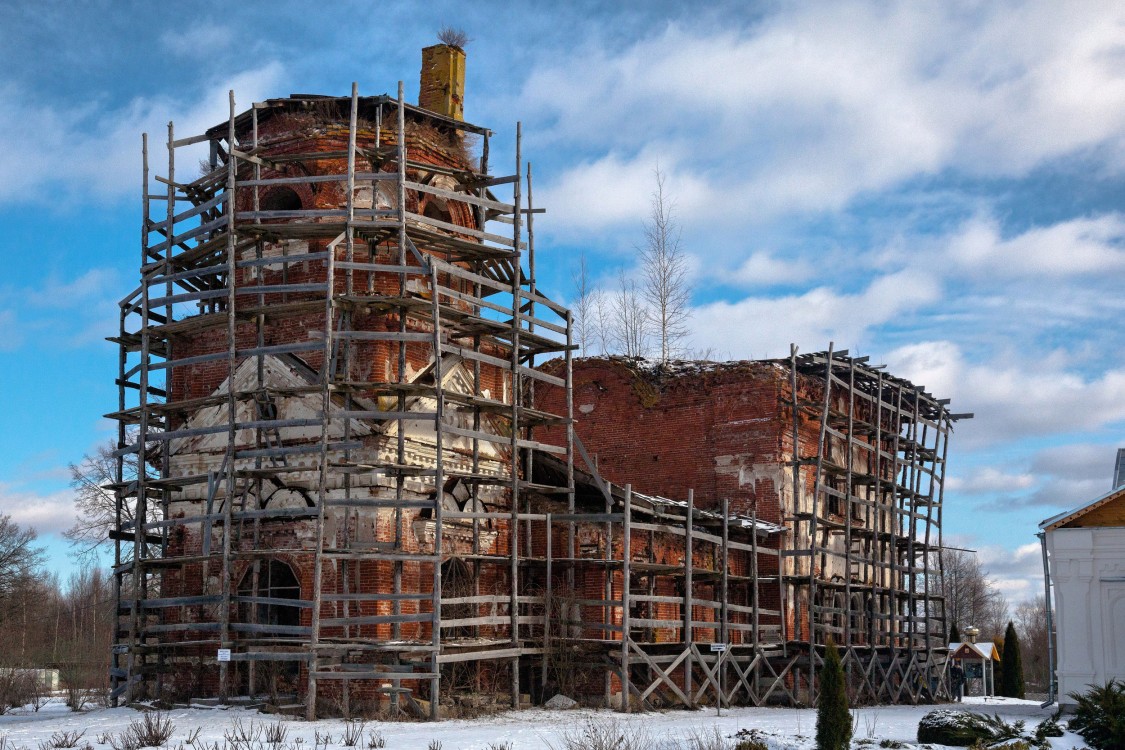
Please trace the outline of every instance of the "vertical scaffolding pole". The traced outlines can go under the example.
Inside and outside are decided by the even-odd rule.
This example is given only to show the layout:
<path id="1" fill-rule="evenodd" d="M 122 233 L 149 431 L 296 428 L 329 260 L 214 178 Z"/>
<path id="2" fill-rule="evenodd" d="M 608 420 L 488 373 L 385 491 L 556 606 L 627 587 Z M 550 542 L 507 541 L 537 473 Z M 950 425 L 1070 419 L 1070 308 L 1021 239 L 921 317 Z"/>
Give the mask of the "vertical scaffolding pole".
<path id="1" fill-rule="evenodd" d="M 685 650 L 691 651 L 694 645 L 693 630 L 693 541 L 694 489 L 688 489 L 687 504 L 685 519 L 685 572 L 683 606 L 683 638 Z M 685 695 L 692 697 L 692 679 L 693 655 L 689 655 L 685 662 L 684 673 Z"/>
<path id="2" fill-rule="evenodd" d="M 817 537 L 820 508 L 820 497 L 823 481 L 823 465 L 826 448 L 827 423 L 831 402 L 834 342 L 830 342 L 827 353 L 823 405 L 820 419 L 813 490 L 811 496 L 811 507 L 809 527 L 811 555 L 810 559 L 808 605 L 809 627 L 809 647 L 808 682 L 810 699 L 815 701 L 816 695 L 815 670 L 818 620 L 816 599 L 817 593 L 817 575 L 816 564 L 818 557 L 819 541 Z"/>
<path id="3" fill-rule="evenodd" d="M 519 520 L 520 482 L 519 451 L 520 411 L 522 397 L 519 350 L 520 346 L 521 316 L 520 294 L 521 290 L 522 264 L 520 245 L 522 233 L 521 218 L 522 162 L 521 148 L 522 124 L 517 121 L 515 150 L 516 162 L 515 181 L 513 187 L 513 268 L 511 292 L 513 321 L 510 362 L 512 391 L 511 428 L 511 478 L 510 597 L 510 626 L 511 646 L 515 653 L 511 663 L 511 693 L 512 707 L 518 710 L 520 703 L 520 677 L 518 597 Z"/>
<path id="4" fill-rule="evenodd" d="M 234 153 L 236 141 L 235 128 L 235 97 L 232 89 L 228 95 L 228 145 L 230 151 L 227 162 L 226 208 L 228 219 L 226 242 L 227 328 L 228 344 L 227 359 L 228 369 L 227 388 L 228 444 L 224 464 L 226 471 L 226 496 L 223 503 L 223 546 L 220 619 L 220 648 L 230 648 L 231 561 L 232 507 L 236 491 L 235 455 L 237 412 L 237 403 L 234 379 L 237 353 L 236 284 L 237 263 L 235 231 L 237 164 Z M 229 696 L 229 662 L 219 662 L 220 702 L 225 703 Z M 169 225 L 169 237 L 173 233 Z"/>
<path id="5" fill-rule="evenodd" d="M 631 565 L 631 515 L 632 495 L 631 484 L 626 484 L 623 517 L 621 618 L 622 639 L 621 646 L 621 664 L 622 712 L 630 713 L 630 665 L 629 661 L 630 637 L 630 587 Z"/>
<path id="6" fill-rule="evenodd" d="M 442 366 L 441 345 L 442 330 L 437 265 L 430 264 L 432 296 L 434 356 L 434 374 L 436 390 L 435 439 L 436 460 L 435 465 L 435 505 L 434 509 L 435 533 L 432 579 L 432 612 L 430 666 L 430 718 L 436 721 L 439 717 L 440 685 L 441 613 L 442 584 L 441 573 L 443 525 L 444 468 L 443 463 L 443 426 L 445 402 Z"/>
<path id="7" fill-rule="evenodd" d="M 144 539 L 144 521 L 147 517 L 146 498 L 147 493 L 146 446 L 148 427 L 147 399 L 149 391 L 148 353 L 151 335 L 148 323 L 149 299 L 148 287 L 142 271 L 140 280 L 141 346 L 139 369 L 138 408 L 138 426 L 136 446 L 136 500 L 134 514 L 131 606 L 129 634 L 130 639 L 127 660 L 125 698 L 127 704 L 134 699 L 133 689 L 138 670 L 137 662 L 141 645 L 140 624 L 141 601 L 143 596 L 142 585 L 142 551 Z M 143 137 L 143 161 L 144 201 L 140 261 L 142 270 L 148 262 L 148 235 L 150 220 L 148 185 L 149 178 L 147 132 Z M 121 461 L 127 460 L 129 446 L 121 445 Z M 123 374 L 120 386 L 123 392 L 126 381 Z M 124 481 L 118 492 L 127 492 Z M 174 192 L 174 186 L 169 185 L 169 191 Z M 123 312 L 123 321 L 128 315 Z"/>
<path id="8" fill-rule="evenodd" d="M 729 601 L 729 498 L 723 497 L 721 505 L 722 518 L 721 537 L 721 583 L 720 616 L 721 620 L 719 640 L 729 650 L 730 644 L 728 599 Z M 725 702 L 729 705 L 724 692 L 724 676 L 727 669 L 727 663 L 724 659 L 727 655 L 726 651 L 719 653 L 719 691 L 717 704 L 721 705 Z"/>
<path id="9" fill-rule="evenodd" d="M 322 617 L 325 520 L 329 489 L 328 454 L 332 417 L 332 373 L 335 325 L 334 302 L 336 258 L 337 247 L 341 238 L 338 237 L 327 244 L 326 267 L 326 287 L 324 307 L 324 331 L 321 368 L 319 377 L 321 393 L 321 434 L 318 464 L 317 513 L 315 520 L 315 550 L 312 585 L 312 608 L 310 626 L 309 658 L 306 717 L 310 721 L 316 719 L 321 621 Z M 345 229 L 344 240 L 348 237 L 350 226 Z M 353 198 L 349 190 L 349 203 Z M 356 88 L 353 83 L 353 97 Z"/>
<path id="10" fill-rule="evenodd" d="M 401 468 L 405 463 L 405 422 L 400 416 L 397 420 L 396 453 L 396 462 L 400 468 L 396 473 L 394 523 L 394 549 L 397 557 L 393 560 L 392 637 L 396 641 L 402 638 L 400 619 L 403 569 L 403 561 L 399 557 L 404 551 L 402 506 L 404 502 L 405 476 Z M 396 122 L 397 202 L 397 240 L 398 252 L 397 263 L 401 267 L 406 265 L 406 244 L 408 240 L 406 230 L 406 147 L 404 90 L 403 81 L 398 81 Z M 401 338 L 397 343 L 397 359 L 396 382 L 399 387 L 397 394 L 397 409 L 400 415 L 406 411 L 406 394 L 402 387 L 406 381 L 406 312 L 404 308 L 398 308 L 398 330 Z M 392 679 L 391 707 L 393 712 L 397 712 L 400 682 Z M 405 298 L 407 290 L 406 274 L 399 274 L 398 297 Z"/>

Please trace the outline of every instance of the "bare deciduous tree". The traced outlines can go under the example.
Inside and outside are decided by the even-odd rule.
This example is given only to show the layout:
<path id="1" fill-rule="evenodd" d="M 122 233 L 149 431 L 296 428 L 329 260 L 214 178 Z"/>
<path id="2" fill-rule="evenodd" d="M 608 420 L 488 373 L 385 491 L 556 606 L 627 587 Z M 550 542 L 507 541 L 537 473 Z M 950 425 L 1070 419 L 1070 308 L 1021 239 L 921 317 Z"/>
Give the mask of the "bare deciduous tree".
<path id="1" fill-rule="evenodd" d="M 0 597 L 6 597 L 14 591 L 20 582 L 32 576 L 41 565 L 44 557 L 43 549 L 33 545 L 38 535 L 33 528 L 22 528 L 7 515 L 0 515 Z"/>
<path id="2" fill-rule="evenodd" d="M 593 333 L 599 350 L 599 354 L 606 355 L 613 351 L 614 344 L 613 339 L 614 325 L 612 317 L 612 301 L 608 299 L 606 293 L 601 291 L 595 291 L 593 299 Z"/>
<path id="3" fill-rule="evenodd" d="M 591 347 L 594 343 L 597 321 L 594 308 L 596 293 L 590 286 L 585 252 L 579 254 L 579 264 L 574 276 L 575 300 L 573 307 L 573 335 L 580 349 L 583 356 L 589 356 Z"/>
<path id="4" fill-rule="evenodd" d="M 972 625 L 981 629 L 980 637 L 982 641 L 1001 636 L 1008 618 L 1007 602 L 982 567 L 975 553 L 961 550 L 943 549 L 941 553 L 944 573 L 943 582 L 947 623 L 957 625 L 962 634 L 967 626 Z"/>
<path id="5" fill-rule="evenodd" d="M 618 351 L 629 357 L 644 357 L 647 353 L 652 324 L 652 318 L 643 298 L 642 292 L 635 281 L 628 278 L 623 269 L 618 274 L 618 287 L 611 301 L 613 318 L 613 342 Z"/>
<path id="6" fill-rule="evenodd" d="M 1021 642 L 1021 653 L 1025 677 L 1029 688 L 1038 691 L 1046 691 L 1048 683 L 1050 666 L 1049 662 L 1047 618 L 1045 597 L 1039 596 L 1032 600 L 1022 602 L 1015 608 L 1015 623 Z"/>
<path id="7" fill-rule="evenodd" d="M 686 324 L 690 313 L 691 288 L 687 276 L 687 260 L 681 248 L 681 230 L 674 216 L 674 203 L 666 192 L 666 176 L 658 167 L 655 171 L 656 187 L 652 194 L 650 213 L 644 227 L 644 244 L 638 248 L 643 276 L 643 296 L 649 306 L 652 319 L 651 326 L 660 344 L 661 361 L 667 361 L 676 354 L 688 332 Z"/>
<path id="8" fill-rule="evenodd" d="M 113 455 L 116 449 L 115 441 L 110 440 L 98 447 L 92 454 L 88 454 L 77 464 L 70 464 L 71 486 L 75 492 L 76 521 L 63 535 L 70 541 L 76 556 L 91 563 L 100 551 L 109 543 L 109 533 L 117 524 L 115 492 L 102 487 L 116 482 L 117 460 Z M 137 478 L 136 454 L 129 454 L 124 465 L 123 480 L 127 482 Z M 136 505 L 130 502 L 122 502 L 122 523 L 132 523 Z M 158 503 L 150 502 L 147 507 L 148 521 L 159 520 L 160 510 Z M 130 545 L 123 545 L 123 551 L 132 549 Z"/>

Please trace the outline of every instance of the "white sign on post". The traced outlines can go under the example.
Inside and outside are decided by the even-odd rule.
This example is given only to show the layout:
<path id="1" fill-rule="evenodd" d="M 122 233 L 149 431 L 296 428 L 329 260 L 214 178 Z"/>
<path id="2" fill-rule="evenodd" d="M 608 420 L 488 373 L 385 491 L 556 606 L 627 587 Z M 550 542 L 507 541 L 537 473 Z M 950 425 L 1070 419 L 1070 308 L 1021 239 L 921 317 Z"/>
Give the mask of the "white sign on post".
<path id="1" fill-rule="evenodd" d="M 228 649 L 218 649 L 217 656 L 217 660 L 220 662 L 231 662 L 231 649 L 227 648 Z"/>
<path id="2" fill-rule="evenodd" d="M 728 644 L 722 643 L 711 643 L 710 646 L 710 651 L 714 653 L 719 653 L 727 651 Z"/>

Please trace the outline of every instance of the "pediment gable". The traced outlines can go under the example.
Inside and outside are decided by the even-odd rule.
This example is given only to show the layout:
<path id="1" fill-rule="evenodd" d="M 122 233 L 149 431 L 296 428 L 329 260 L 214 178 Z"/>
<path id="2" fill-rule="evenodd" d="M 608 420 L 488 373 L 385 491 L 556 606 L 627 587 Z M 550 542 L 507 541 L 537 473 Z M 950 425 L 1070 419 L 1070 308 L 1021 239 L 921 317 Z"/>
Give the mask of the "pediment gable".
<path id="1" fill-rule="evenodd" d="M 1111 492 L 1070 511 L 1057 515 L 1042 522 L 1039 527 L 1048 532 L 1061 528 L 1108 527 L 1125 527 L 1125 487 L 1119 487 Z"/>

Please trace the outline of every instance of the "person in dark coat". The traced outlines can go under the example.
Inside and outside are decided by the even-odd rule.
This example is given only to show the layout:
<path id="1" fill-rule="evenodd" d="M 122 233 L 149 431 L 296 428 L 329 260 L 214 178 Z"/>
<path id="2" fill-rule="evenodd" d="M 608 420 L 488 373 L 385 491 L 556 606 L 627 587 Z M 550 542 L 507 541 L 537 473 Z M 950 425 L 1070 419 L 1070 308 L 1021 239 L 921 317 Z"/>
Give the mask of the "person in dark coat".
<path id="1" fill-rule="evenodd" d="M 959 662 L 954 661 L 950 671 L 951 677 L 951 687 L 954 700 L 957 702 L 962 702 L 964 683 L 964 671 Z"/>

